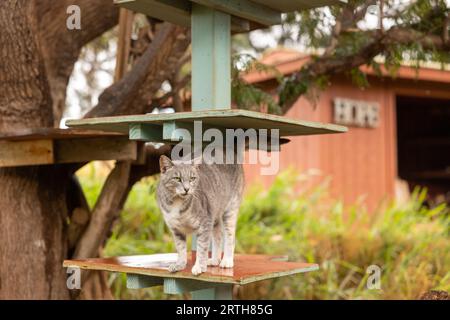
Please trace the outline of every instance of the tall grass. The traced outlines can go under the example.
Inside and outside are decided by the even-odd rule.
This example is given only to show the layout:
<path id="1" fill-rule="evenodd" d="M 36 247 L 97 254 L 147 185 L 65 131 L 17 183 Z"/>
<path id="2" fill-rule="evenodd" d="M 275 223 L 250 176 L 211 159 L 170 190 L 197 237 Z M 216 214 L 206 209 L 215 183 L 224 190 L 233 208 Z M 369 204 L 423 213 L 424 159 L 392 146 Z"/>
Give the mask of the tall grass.
<path id="1" fill-rule="evenodd" d="M 270 189 L 255 185 L 249 188 L 240 210 L 237 233 L 237 252 L 244 253 L 279 254 L 288 255 L 291 260 L 314 262 L 320 264 L 320 270 L 304 274 L 260 282 L 235 289 L 235 295 L 240 298 L 264 299 L 416 299 L 423 293 L 432 289 L 450 291 L 450 261 L 449 220 L 448 209 L 443 205 L 430 210 L 423 205 L 426 194 L 426 190 L 416 190 L 408 203 L 400 205 L 394 202 L 383 205 L 377 212 L 369 213 L 361 203 L 345 207 L 341 202 L 332 200 L 328 195 L 328 182 L 326 178 L 322 183 L 301 192 L 296 186 L 307 177 L 288 170 L 279 175 Z M 155 201 L 155 179 L 147 179 L 137 184 L 133 189 L 119 220 L 115 224 L 104 250 L 106 256 L 176 252 L 173 243 Z M 164 295 L 160 288 L 137 290 L 126 290 L 124 275 L 115 274 L 109 278 L 116 298 L 147 299 L 178 298 Z M 365 272 L 371 264 L 381 267 L 381 288 L 369 290 L 366 285 L 369 274 Z M 93 202 L 99 191 L 100 184 L 94 189 L 92 179 L 83 176 L 82 184 L 87 186 L 89 201 Z"/>

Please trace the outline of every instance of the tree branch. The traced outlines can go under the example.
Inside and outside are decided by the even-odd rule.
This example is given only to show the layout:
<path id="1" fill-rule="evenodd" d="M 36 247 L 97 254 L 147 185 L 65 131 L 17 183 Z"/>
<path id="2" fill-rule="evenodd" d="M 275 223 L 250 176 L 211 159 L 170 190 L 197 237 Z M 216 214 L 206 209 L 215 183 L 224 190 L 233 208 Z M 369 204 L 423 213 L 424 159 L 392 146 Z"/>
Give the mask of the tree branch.
<path id="1" fill-rule="evenodd" d="M 70 256 L 81 236 L 85 231 L 91 215 L 90 209 L 84 194 L 81 186 L 76 176 L 72 174 L 71 176 L 67 192 L 67 202 L 68 212 L 70 216 L 70 222 L 67 233 L 68 235 L 68 244 L 69 254 Z"/>
<path id="2" fill-rule="evenodd" d="M 370 62 L 378 55 L 383 53 L 392 46 L 400 44 L 404 45 L 419 44 L 426 50 L 449 50 L 450 44 L 444 42 L 440 36 L 429 34 L 425 34 L 409 28 L 398 27 L 394 27 L 382 33 L 375 31 L 370 31 L 362 32 L 360 36 L 370 40 L 356 52 L 351 52 L 345 55 L 330 54 L 322 56 L 308 63 L 298 72 L 291 77 L 285 84 L 280 94 L 280 103 L 285 114 L 294 104 L 300 96 L 307 92 L 308 84 L 313 83 L 315 79 L 324 76 L 330 77 L 331 76 L 344 73 L 354 68 L 359 67 Z"/>
<path id="3" fill-rule="evenodd" d="M 109 175 L 102 189 L 91 215 L 91 219 L 86 229 L 77 243 L 75 251 L 72 257 L 74 259 L 79 259 L 93 257 L 97 256 L 110 229 L 113 221 L 118 215 L 122 209 L 129 192 L 134 184 L 144 177 L 159 173 L 159 157 L 162 155 L 169 155 L 171 150 L 170 145 L 165 145 L 157 149 L 150 144 L 145 147 L 146 160 L 144 164 L 133 164 L 128 161 L 117 162 L 115 167 Z"/>
<path id="4" fill-rule="evenodd" d="M 129 182 L 129 186 L 132 186 L 141 179 L 147 176 L 158 174 L 160 172 L 159 161 L 160 156 L 163 155 L 169 156 L 172 149 L 171 145 L 164 145 L 157 149 L 150 144 L 145 146 L 145 157 L 146 159 L 144 165 L 133 164 L 131 170 Z"/>
<path id="5" fill-rule="evenodd" d="M 119 214 L 122 205 L 127 194 L 128 185 L 126 182 L 129 178 L 131 165 L 129 161 L 119 161 L 114 168 L 108 177 L 103 187 L 100 195 L 92 213 L 91 219 L 87 228 L 80 240 L 78 241 L 73 258 L 78 259 L 87 258 L 97 256 L 98 251 L 106 237 L 114 218 Z"/>
<path id="6" fill-rule="evenodd" d="M 189 44 L 189 40 L 186 36 L 186 29 L 168 23 L 164 23 L 157 33 L 153 41 L 127 74 L 123 78 L 106 89 L 99 97 L 99 103 L 84 117 L 98 117 L 114 115 L 136 114 L 140 114 L 145 112 L 148 106 L 148 102 L 161 85 L 164 80 L 166 79 L 171 66 L 184 52 Z"/>
<path id="7" fill-rule="evenodd" d="M 100 97 L 99 102 L 85 117 L 91 117 L 126 114 L 140 113 L 144 112 L 146 105 L 136 103 L 132 100 L 142 101 L 142 95 L 147 97 L 157 91 L 163 82 L 171 72 L 171 67 L 183 56 L 190 42 L 185 29 L 165 22 L 159 27 L 153 40 L 144 53 L 136 62 L 131 70 L 122 78 L 104 91 Z M 131 164 L 130 162 L 117 162 L 115 167 L 108 177 L 92 213 L 89 225 L 77 244 L 73 258 L 77 259 L 91 257 L 97 255 L 111 227 L 112 222 L 122 208 L 130 190 L 135 183 L 144 176 L 151 175 L 159 172 L 158 161 L 160 154 L 168 152 L 166 147 L 157 150 L 150 146 L 146 147 L 146 163 L 142 165 Z M 143 88 L 156 88 L 152 91 L 143 93 Z"/>
<path id="8" fill-rule="evenodd" d="M 178 65 L 183 58 L 190 44 L 190 34 L 188 30 L 184 28 L 178 27 L 171 36 L 169 43 L 159 48 L 158 55 L 153 62 L 153 72 L 150 72 L 145 81 L 140 88 L 137 96 L 132 102 L 128 109 L 135 113 L 143 113 L 151 111 L 149 107 L 151 101 L 165 80 L 169 79 L 174 70 L 174 66 Z"/>
<path id="9" fill-rule="evenodd" d="M 58 126 L 65 108 L 66 90 L 69 79 L 72 73 L 75 62 L 77 61 L 82 48 L 88 43 L 116 25 L 118 21 L 118 8 L 112 4 L 112 0 L 98 0 L 94 1 L 90 0 L 36 0 L 39 36 L 42 42 L 41 50 L 46 64 L 46 70 L 53 102 L 54 126 Z M 66 28 L 66 20 L 69 16 L 66 11 L 69 5 L 79 5 L 81 12 L 81 30 L 70 30 Z"/>
<path id="10" fill-rule="evenodd" d="M 185 75 L 182 79 L 175 82 L 171 82 L 172 87 L 171 91 L 170 91 L 166 93 L 162 96 L 158 98 L 152 100 L 151 107 L 152 108 L 159 107 L 163 105 L 165 103 L 171 98 L 178 94 L 180 90 L 184 88 L 190 81 L 191 79 L 191 75 L 189 74 Z M 179 109 L 175 108 L 175 112 L 180 112 L 185 111 L 181 108 Z"/>

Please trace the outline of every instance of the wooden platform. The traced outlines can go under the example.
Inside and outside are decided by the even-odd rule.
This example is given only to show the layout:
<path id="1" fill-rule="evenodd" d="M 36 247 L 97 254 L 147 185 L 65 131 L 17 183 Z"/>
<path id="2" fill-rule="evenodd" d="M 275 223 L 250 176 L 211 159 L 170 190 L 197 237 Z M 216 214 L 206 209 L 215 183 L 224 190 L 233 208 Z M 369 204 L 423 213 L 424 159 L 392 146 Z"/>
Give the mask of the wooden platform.
<path id="1" fill-rule="evenodd" d="M 286 256 L 254 255 L 239 254 L 235 255 L 235 266 L 231 269 L 225 269 L 217 267 L 208 267 L 208 271 L 198 276 L 192 275 L 191 270 L 193 264 L 193 260 L 191 255 L 185 270 L 175 273 L 169 273 L 168 266 L 176 260 L 177 254 L 173 253 L 165 254 L 145 255 L 116 257 L 110 258 L 99 258 L 79 260 L 66 260 L 63 264 L 64 267 L 78 267 L 81 269 L 106 271 L 149 276 L 160 278 L 188 279 L 206 282 L 210 282 L 224 284 L 233 284 L 244 285 L 252 282 L 284 276 L 318 270 L 318 265 L 314 264 L 286 261 Z"/>
<path id="2" fill-rule="evenodd" d="M 220 0 L 114 0 L 114 3 L 124 8 L 145 14 L 152 17 L 187 27 L 192 23 L 190 18 L 193 4 L 202 5 L 231 15 L 231 30 L 233 33 L 253 30 L 266 27 L 277 24 L 281 24 L 281 14 L 296 11 L 308 9 L 330 5 L 334 5 L 347 2 L 344 0 L 230 0 L 226 1 Z"/>
<path id="3" fill-rule="evenodd" d="M 115 132 L 108 132 L 88 130 L 47 128 L 41 128 L 37 129 L 29 129 L 0 133 L 0 167 L 12 167 L 34 165 L 43 165 L 63 163 L 81 163 L 96 160 L 139 160 L 141 155 L 141 144 L 135 141 L 130 141 L 126 135 Z"/>
<path id="4" fill-rule="evenodd" d="M 8 132 L 0 132 L 0 141 L 16 141 L 49 139 L 56 140 L 78 138 L 84 138 L 107 137 L 118 137 L 123 136 L 123 134 L 111 132 L 107 132 L 95 130 L 64 129 L 58 128 L 36 128 L 32 129 L 25 129 Z"/>
<path id="5" fill-rule="evenodd" d="M 169 140 L 173 129 L 177 127 L 193 130 L 193 125 L 194 121 L 202 121 L 203 130 L 211 127 L 221 129 L 246 129 L 250 128 L 257 129 L 279 129 L 280 137 L 285 136 L 295 136 L 321 134 L 340 133 L 346 132 L 347 128 L 339 125 L 299 120 L 270 114 L 238 109 L 225 109 L 221 110 L 206 110 L 187 112 L 122 116 L 83 119 L 79 120 L 67 120 L 66 125 L 70 127 L 92 130 L 100 130 L 124 133 L 129 133 L 131 140 L 135 133 L 149 133 L 154 136 L 153 141 L 158 140 Z"/>

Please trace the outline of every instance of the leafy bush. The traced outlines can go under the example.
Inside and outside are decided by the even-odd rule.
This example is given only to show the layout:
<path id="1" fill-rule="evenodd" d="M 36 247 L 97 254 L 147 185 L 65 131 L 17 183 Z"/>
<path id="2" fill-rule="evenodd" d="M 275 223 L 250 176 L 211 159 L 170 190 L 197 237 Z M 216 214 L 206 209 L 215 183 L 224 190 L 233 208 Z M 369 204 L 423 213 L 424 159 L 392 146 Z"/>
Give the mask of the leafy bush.
<path id="1" fill-rule="evenodd" d="M 361 203 L 346 207 L 342 202 L 330 199 L 327 193 L 328 180 L 305 190 L 298 189 L 299 183 L 309 177 L 288 170 L 279 175 L 269 190 L 257 185 L 251 186 L 247 191 L 240 211 L 237 234 L 237 252 L 288 255 L 291 260 L 319 263 L 320 267 L 318 271 L 266 281 L 235 288 L 235 295 L 240 298 L 264 299 L 416 299 L 424 292 L 432 289 L 450 291 L 450 251 L 448 210 L 444 204 L 430 210 L 423 205 L 426 194 L 426 190 L 415 190 L 410 202 L 401 205 L 394 202 L 382 205 L 377 212 L 369 213 Z M 147 179 L 135 185 L 104 249 L 104 255 L 108 256 L 175 252 L 175 248 L 155 201 L 155 179 Z M 125 286 L 125 275 L 113 274 L 110 279 L 114 294 L 117 298 L 140 299 L 175 299 L 180 297 L 163 295 L 161 288 L 127 290 Z M 368 276 L 365 271 L 371 265 L 381 266 L 381 289 L 369 290 L 366 285 Z M 95 191 L 92 179 L 82 178 L 83 185 L 87 185 L 90 204 L 98 194 L 100 183 Z"/>

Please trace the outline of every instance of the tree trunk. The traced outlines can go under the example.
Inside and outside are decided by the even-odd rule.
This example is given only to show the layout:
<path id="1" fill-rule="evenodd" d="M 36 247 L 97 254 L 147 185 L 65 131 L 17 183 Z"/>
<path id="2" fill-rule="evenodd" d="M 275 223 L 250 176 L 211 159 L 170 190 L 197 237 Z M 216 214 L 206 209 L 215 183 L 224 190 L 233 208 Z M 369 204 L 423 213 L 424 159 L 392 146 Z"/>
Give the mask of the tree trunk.
<path id="1" fill-rule="evenodd" d="M 66 257 L 67 250 L 66 225 L 67 209 L 65 203 L 65 188 L 64 169 L 51 166 L 12 168 L 0 170 L 0 240 L 1 244 L 0 275 L 0 299 L 68 299 L 69 295 L 66 286 L 66 277 L 61 263 Z"/>
<path id="2" fill-rule="evenodd" d="M 53 102 L 54 125 L 58 127 L 65 107 L 66 93 L 67 86 L 75 64 L 83 46 L 116 25 L 118 21 L 118 7 L 114 6 L 113 0 L 40 0 L 36 0 L 36 13 L 39 18 L 38 25 L 38 29 L 42 44 L 41 48 L 46 67 L 47 76 L 50 86 L 50 91 Z M 66 9 L 71 5 L 76 5 L 80 7 L 81 17 L 81 30 L 70 30 L 66 28 L 66 20 L 68 16 Z"/>
<path id="3" fill-rule="evenodd" d="M 78 254 L 95 256 L 107 233 L 112 215 L 120 210 L 132 185 L 143 176 L 158 172 L 157 155 L 165 150 L 151 151 L 147 158 L 147 165 L 127 167 L 124 171 L 129 177 L 120 182 L 122 175 L 112 175 L 104 187 L 106 193 L 115 185 L 118 202 L 108 194 L 102 194 L 96 207 L 90 217 L 85 199 L 77 199 L 82 193 L 72 179 L 76 166 L 64 165 L 32 166 L 0 169 L 0 299 L 70 299 L 66 284 L 66 275 L 62 265 L 63 260 Z M 82 47 L 117 23 L 117 7 L 113 6 L 111 0 L 57 0 L 9 0 L 0 2 L 0 132 L 10 132 L 18 129 L 52 127 L 59 123 L 64 105 L 66 86 L 74 64 Z M 145 103 L 151 97 L 147 91 L 156 91 L 169 73 L 172 63 L 182 56 L 189 44 L 189 39 L 184 28 L 166 25 L 164 32 L 160 32 L 154 44 L 149 47 L 150 58 L 141 82 L 133 83 L 136 87 L 129 91 L 130 95 L 123 95 L 123 100 L 128 101 L 130 96 L 137 100 L 145 93 Z M 105 274 L 94 274 L 86 284 L 83 298 L 109 298 Z M 69 4 L 80 5 L 82 14 L 82 31 L 69 31 L 65 29 L 66 9 Z M 124 103 L 120 102 L 118 108 L 108 110 L 113 114 L 145 112 L 139 100 L 136 108 L 132 100 L 127 105 L 127 110 L 122 109 Z M 117 87 L 120 92 L 131 83 L 125 82 Z M 104 112 L 104 103 L 100 103 L 94 110 Z M 93 246 L 85 240 L 93 239 Z M 97 235 L 94 226 L 101 230 Z M 119 183 L 125 184 L 121 189 Z"/>
<path id="4" fill-rule="evenodd" d="M 61 264 L 67 253 L 67 243 L 65 233 L 67 215 L 66 196 L 65 190 L 68 179 L 68 173 L 64 166 L 33 166 L 18 168 L 0 168 L 0 299 L 62 299 L 69 298 L 64 271 Z M 23 0 L 0 1 L 0 62 L 0 131 L 5 132 L 25 128 L 51 127 L 53 123 L 52 101 L 46 76 L 44 63 L 40 51 L 40 40 L 36 31 L 35 1 Z"/>

